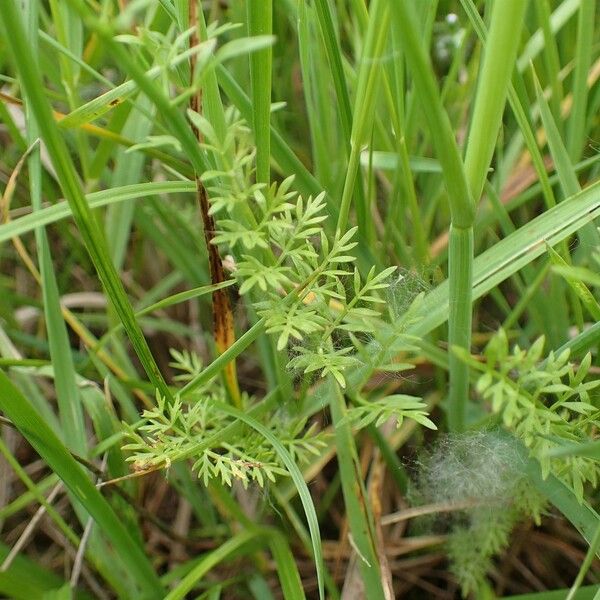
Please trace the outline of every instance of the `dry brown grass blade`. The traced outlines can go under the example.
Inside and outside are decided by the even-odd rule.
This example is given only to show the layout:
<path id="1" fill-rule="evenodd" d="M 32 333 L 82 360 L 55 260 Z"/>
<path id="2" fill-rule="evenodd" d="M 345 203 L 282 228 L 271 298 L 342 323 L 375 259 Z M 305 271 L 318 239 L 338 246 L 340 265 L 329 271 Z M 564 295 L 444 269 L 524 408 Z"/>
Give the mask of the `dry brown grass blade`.
<path id="1" fill-rule="evenodd" d="M 0 202 L 0 223 L 8 223 L 10 219 L 10 205 L 18 177 L 24 164 L 28 156 L 39 144 L 40 140 L 38 139 L 29 146 L 19 160 L 13 170 L 10 176 Z M 33 261 L 19 237 L 16 237 L 11 240 L 19 256 L 38 284 L 41 284 L 41 277 Z"/>
<path id="2" fill-rule="evenodd" d="M 227 279 L 218 247 L 213 242 L 216 228 L 214 219 L 209 210 L 210 206 L 207 192 L 200 178 L 200 174 L 196 172 L 195 177 L 197 197 L 203 223 L 211 280 L 213 284 L 223 283 Z M 235 342 L 234 320 L 228 290 L 220 289 L 212 293 L 213 326 L 216 349 L 221 354 Z M 241 396 L 237 378 L 235 361 L 231 361 L 225 367 L 223 372 L 227 389 L 236 408 L 242 408 Z M 202 107 L 202 93 L 201 88 L 190 97 L 190 109 L 201 115 Z M 189 23 L 194 26 L 197 22 L 197 4 L 194 0 L 189 5 Z M 197 26 L 190 36 L 190 44 L 193 48 L 200 43 Z M 190 60 L 190 76 L 192 80 L 196 64 L 196 55 L 191 55 Z M 200 144 L 202 140 L 202 135 L 198 128 L 192 125 L 193 130 Z"/>
<path id="3" fill-rule="evenodd" d="M 386 542 L 384 538 L 381 521 L 382 509 L 381 499 L 383 494 L 383 488 L 385 472 L 385 465 L 379 449 L 375 449 L 367 488 L 375 525 L 375 536 L 376 550 L 379 560 L 385 600 L 394 600 L 394 592 L 392 580 L 392 575 L 386 553 Z"/>
<path id="4" fill-rule="evenodd" d="M 15 559 L 31 538 L 35 531 L 41 519 L 46 513 L 46 506 L 42 505 L 37 510 L 33 517 L 30 519 L 22 533 L 5 558 L 0 567 L 0 573 L 3 573 L 10 569 L 10 567 Z M 47 502 L 50 506 L 63 489 L 63 483 L 59 481 L 54 487 L 47 498 Z"/>
<path id="5" fill-rule="evenodd" d="M 87 123 L 85 123 L 78 126 L 78 128 L 96 137 L 108 139 L 112 140 L 117 143 L 125 145 L 131 145 L 130 141 L 115 133 L 107 129 Z M 23 107 L 23 102 L 19 99 L 0 91 L 0 99 L 6 103 L 14 106 Z M 67 116 L 66 114 L 53 110 L 52 113 L 56 121 L 59 122 Z"/>

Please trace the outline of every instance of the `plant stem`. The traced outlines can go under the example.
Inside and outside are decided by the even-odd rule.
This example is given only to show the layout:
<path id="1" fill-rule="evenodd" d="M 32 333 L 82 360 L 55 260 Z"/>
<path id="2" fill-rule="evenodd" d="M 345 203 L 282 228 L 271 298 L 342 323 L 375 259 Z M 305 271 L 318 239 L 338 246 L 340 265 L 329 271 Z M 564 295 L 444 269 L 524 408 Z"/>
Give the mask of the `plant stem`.
<path id="1" fill-rule="evenodd" d="M 430 61 L 420 38 L 418 22 L 409 3 L 395 3 L 391 11 L 398 37 L 406 55 L 431 133 L 434 146 L 442 167 L 451 214 L 449 265 L 449 343 L 458 345 L 462 348 L 469 349 L 471 336 L 471 298 L 473 247 L 473 226 L 475 211 L 461 159 L 448 116 L 443 107 Z M 463 430 L 469 383 L 468 367 L 455 357 L 450 359 L 450 387 L 448 405 L 448 419 L 451 430 Z"/>
<path id="2" fill-rule="evenodd" d="M 473 236 L 473 228 L 458 228 L 451 224 L 449 238 L 449 282 L 450 286 L 449 323 L 449 343 L 450 347 L 456 346 L 470 350 L 472 312 L 471 310 L 472 296 Z M 465 427 L 467 402 L 469 391 L 469 366 L 451 351 L 449 357 L 450 382 L 449 399 L 448 424 L 452 431 L 462 431 Z"/>
<path id="3" fill-rule="evenodd" d="M 227 281 L 222 259 L 218 247 L 213 242 L 216 232 L 216 226 L 214 217 L 210 212 L 210 205 L 207 190 L 201 180 L 201 173 L 195 172 L 196 194 L 204 230 L 204 236 L 212 285 L 219 285 Z M 228 290 L 219 287 L 212 294 L 213 332 L 217 352 L 221 354 L 235 342 L 235 334 L 234 321 Z M 237 378 L 235 359 L 224 367 L 224 380 L 227 391 L 234 405 L 238 408 L 242 408 L 242 400 Z M 189 26 L 195 28 L 190 38 L 190 46 L 194 47 L 200 44 L 199 33 L 201 28 L 197 13 L 197 0 L 189 0 Z M 190 98 L 189 105 L 191 110 L 199 114 L 203 113 L 202 96 L 202 89 L 198 89 Z M 196 55 L 191 55 L 190 60 L 190 79 L 193 84 L 196 65 Z M 203 140 L 199 129 L 191 125 L 200 146 Z"/>
<path id="4" fill-rule="evenodd" d="M 270 180 L 270 120 L 271 98 L 272 60 L 272 47 L 267 47 L 251 54 L 250 59 L 250 72 L 253 115 L 252 121 L 256 146 L 256 181 L 267 184 Z M 272 0 L 247 0 L 248 31 L 250 36 L 267 35 L 272 35 L 272 19 L 273 7 Z"/>
<path id="5" fill-rule="evenodd" d="M 376 550 L 374 525 L 368 497 L 365 489 L 354 438 L 349 420 L 346 416 L 347 412 L 346 402 L 338 384 L 330 376 L 330 384 L 334 389 L 331 394 L 330 409 L 335 432 L 338 462 L 341 478 L 343 495 L 348 517 L 349 525 L 354 545 L 358 555 L 358 564 L 365 587 L 366 598 L 384 598 L 380 569 L 380 565 Z"/>

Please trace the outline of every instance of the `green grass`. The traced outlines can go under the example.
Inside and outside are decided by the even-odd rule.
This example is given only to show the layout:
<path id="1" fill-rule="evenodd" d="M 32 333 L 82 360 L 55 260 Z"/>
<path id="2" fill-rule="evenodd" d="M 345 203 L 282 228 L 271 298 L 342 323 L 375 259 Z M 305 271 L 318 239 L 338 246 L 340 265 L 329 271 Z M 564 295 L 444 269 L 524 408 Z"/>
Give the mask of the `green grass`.
<path id="1" fill-rule="evenodd" d="M 371 0 L 238 0 L 190 5 L 194 0 L 71 0 L 21 4 L 6 0 L 0 15 L 2 42 L 0 254 L 0 450 L 9 475 L 0 486 L 2 532 L 0 594 L 10 597 L 153 598 L 342 598 L 359 585 L 367 598 L 419 597 L 436 591 L 475 597 L 593 598 L 599 583 L 598 463 L 600 310 L 599 15 L 594 0 Z M 476 455 L 452 457 L 482 438 L 499 449 L 511 443 L 518 460 L 508 467 L 526 482 L 524 499 L 482 500 L 500 479 L 506 455 L 478 463 Z M 381 524 L 404 507 L 438 510 L 440 502 L 468 504 L 435 528 L 416 520 L 403 530 Z M 433 480 L 425 465 L 440 447 L 448 447 L 448 462 Z M 27 539 L 17 540 L 40 504 L 46 515 Z M 217 230 L 197 206 L 206 193 Z M 485 479 L 489 469 L 488 491 L 466 486 Z M 462 464 L 480 464 L 478 473 L 462 474 Z M 45 499 L 59 481 L 59 501 Z M 445 480 L 455 495 L 435 489 Z M 234 308 L 223 310 L 223 293 Z M 471 547 L 459 544 L 466 531 Z"/>

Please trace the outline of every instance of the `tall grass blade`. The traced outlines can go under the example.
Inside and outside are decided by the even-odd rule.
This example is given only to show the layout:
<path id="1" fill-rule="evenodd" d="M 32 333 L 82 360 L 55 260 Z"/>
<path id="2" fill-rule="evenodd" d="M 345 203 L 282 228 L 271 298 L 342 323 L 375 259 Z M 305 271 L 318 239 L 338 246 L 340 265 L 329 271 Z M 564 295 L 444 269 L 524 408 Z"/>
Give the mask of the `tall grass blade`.
<path id="1" fill-rule="evenodd" d="M 61 311 L 60 300 L 46 233 L 44 229 L 38 228 L 35 233 L 39 259 L 39 267 L 50 354 L 54 367 L 55 381 L 60 418 L 63 426 L 62 437 L 69 448 L 82 456 L 87 455 L 87 438 L 80 395 L 75 382 L 75 370 L 68 335 Z M 31 153 L 28 164 L 31 200 L 34 211 L 38 211 L 42 203 L 42 169 L 39 145 Z M 27 6 L 25 22 L 33 54 L 37 55 L 37 39 L 38 19 L 37 4 Z M 28 101 L 27 139 L 31 143 L 38 139 L 38 126 Z"/>
<path id="2" fill-rule="evenodd" d="M 167 387 L 139 326 L 136 321 L 122 284 L 110 259 L 104 238 L 85 200 L 78 177 L 64 141 L 61 137 L 52 117 L 51 111 L 42 86 L 41 76 L 32 58 L 24 31 L 14 2 L 11 0 L 5 3 L 0 20 L 2 30 L 18 70 L 21 82 L 29 100 L 31 113 L 35 115 L 37 122 L 63 189 L 89 253 L 108 295 L 124 325 L 125 329 L 150 380 L 157 388 L 169 395 Z"/>
<path id="3" fill-rule="evenodd" d="M 259 529 L 250 529 L 239 533 L 230 539 L 218 548 L 204 555 L 198 563 L 181 581 L 175 588 L 165 596 L 165 600 L 183 600 L 201 578 L 212 568 L 233 554 L 237 555 L 244 546 L 253 541 L 264 536 L 264 532 Z"/>
<path id="4" fill-rule="evenodd" d="M 594 30 L 597 25 L 596 16 L 597 2 L 593 0 L 581 0 L 578 14 L 577 29 L 577 44 L 575 58 L 575 69 L 573 77 L 572 94 L 573 102 L 567 126 L 567 140 L 566 144 L 569 157 L 574 162 L 579 161 L 586 138 L 585 129 L 587 117 L 588 89 L 587 81 L 593 56 Z"/>
<path id="5" fill-rule="evenodd" d="M 11 420 L 40 456 L 62 480 L 76 499 L 84 506 L 110 541 L 124 566 L 133 576 L 139 587 L 141 597 L 150 599 L 163 597 L 161 585 L 149 561 L 138 544 L 131 537 L 109 504 L 102 496 L 62 443 L 27 400 L 2 371 L 0 371 L 0 407 Z"/>
<path id="6" fill-rule="evenodd" d="M 320 531 L 314 505 L 307 486 L 299 469 L 288 451 L 278 439 L 263 425 L 251 416 L 229 406 L 219 403 L 218 408 L 226 414 L 233 416 L 253 429 L 266 439 L 273 447 L 288 471 L 297 489 L 307 520 L 311 537 L 313 556 L 316 568 L 320 598 L 324 599 L 324 571 Z"/>
<path id="7" fill-rule="evenodd" d="M 272 71 L 272 48 L 266 48 L 250 54 L 250 71 L 253 117 L 252 121 L 256 145 L 256 180 L 263 183 L 270 183 L 270 126 Z M 273 7 L 272 0 L 246 0 L 249 36 L 268 35 L 272 34 Z"/>

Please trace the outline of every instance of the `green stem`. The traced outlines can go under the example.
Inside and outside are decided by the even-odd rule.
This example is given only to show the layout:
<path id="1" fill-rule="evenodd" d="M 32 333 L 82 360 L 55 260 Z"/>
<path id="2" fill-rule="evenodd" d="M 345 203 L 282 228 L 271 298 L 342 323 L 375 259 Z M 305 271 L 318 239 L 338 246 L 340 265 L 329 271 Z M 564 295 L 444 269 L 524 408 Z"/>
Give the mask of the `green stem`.
<path id="1" fill-rule="evenodd" d="M 384 598 L 380 567 L 375 544 L 375 535 L 373 518 L 364 484 L 354 438 L 347 414 L 346 402 L 338 384 L 331 380 L 331 385 L 335 388 L 331 394 L 330 407 L 335 434 L 338 465 L 340 471 L 343 493 L 353 545 L 359 555 L 357 559 L 367 598 Z"/>
<path id="2" fill-rule="evenodd" d="M 592 539 L 584 560 L 582 564 L 575 580 L 565 600 L 574 600 L 581 585 L 593 561 L 596 557 L 597 552 L 600 545 L 600 524 L 599 524 Z M 598 593 L 593 597 L 597 597 Z"/>
<path id="3" fill-rule="evenodd" d="M 449 345 L 470 350 L 472 312 L 471 308 L 472 298 L 473 235 L 473 228 L 458 228 L 451 224 L 450 231 L 449 246 Z M 450 378 L 450 386 L 448 402 L 448 423 L 452 431 L 461 431 L 465 429 L 466 417 L 466 409 L 469 392 L 469 366 L 451 351 L 449 356 Z"/>
<path id="4" fill-rule="evenodd" d="M 390 11 L 386 0 L 374 0 L 371 4 L 369 12 L 369 23 L 365 39 L 358 76 L 350 141 L 350 152 L 337 226 L 338 233 L 344 233 L 347 223 L 351 199 L 354 194 L 356 181 L 360 176 L 359 170 L 361 149 L 368 141 L 373 122 L 376 98 L 375 90 L 378 84 L 381 65 L 381 59 L 386 43 L 390 19 L 389 15 Z M 356 214 L 360 240 L 367 239 L 367 227 L 371 221 L 368 212 L 367 201 L 362 190 L 357 197 Z"/>
<path id="5" fill-rule="evenodd" d="M 272 48 L 268 47 L 251 54 L 250 59 L 250 72 L 253 113 L 253 126 L 256 145 L 256 181 L 267 184 L 270 180 L 270 120 L 271 98 L 272 60 Z M 272 0 L 247 0 L 248 27 L 250 36 L 267 35 L 272 35 L 272 19 L 273 7 Z"/>
<path id="6" fill-rule="evenodd" d="M 455 226 L 463 228 L 471 227 L 474 221 L 475 211 L 464 172 L 463 165 L 449 118 L 441 102 L 440 96 L 431 62 L 420 38 L 421 29 L 411 3 L 407 2 L 397 2 L 389 0 L 393 24 L 412 74 L 414 86 L 430 130 L 436 153 L 442 167 L 451 213 L 452 222 Z"/>
<path id="7" fill-rule="evenodd" d="M 503 0 L 492 5 L 491 23 L 487 39 L 481 72 L 478 78 L 476 99 L 471 121 L 464 166 L 466 176 L 472 198 L 477 202 L 482 192 L 495 147 L 516 57 L 524 14 L 528 3 L 522 0 Z"/>
<path id="8" fill-rule="evenodd" d="M 360 159 L 360 147 L 352 143 L 342 196 L 336 231 L 336 235 L 341 235 L 345 230 L 347 225 L 351 200 L 353 195 Z"/>

